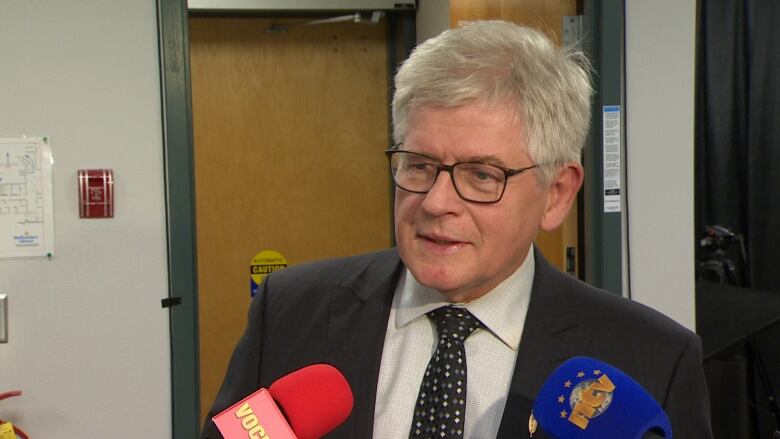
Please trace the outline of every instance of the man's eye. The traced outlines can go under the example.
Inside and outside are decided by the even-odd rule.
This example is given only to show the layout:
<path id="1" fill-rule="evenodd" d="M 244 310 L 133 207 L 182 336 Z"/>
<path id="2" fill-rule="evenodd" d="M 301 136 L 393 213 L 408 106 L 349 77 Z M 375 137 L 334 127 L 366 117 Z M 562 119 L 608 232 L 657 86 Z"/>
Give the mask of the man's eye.
<path id="1" fill-rule="evenodd" d="M 475 179 L 483 181 L 493 179 L 494 177 L 485 172 L 477 170 L 476 170 L 472 172 L 472 173 Z"/>
<path id="2" fill-rule="evenodd" d="M 432 165 L 430 162 L 420 161 L 411 161 L 413 162 L 409 162 L 403 167 L 407 170 L 410 171 L 425 171 L 429 169 Z"/>
<path id="3" fill-rule="evenodd" d="M 491 169 L 487 169 L 477 167 L 470 169 L 469 174 L 474 181 L 483 182 L 491 182 L 500 181 L 501 177 L 495 172 Z"/>

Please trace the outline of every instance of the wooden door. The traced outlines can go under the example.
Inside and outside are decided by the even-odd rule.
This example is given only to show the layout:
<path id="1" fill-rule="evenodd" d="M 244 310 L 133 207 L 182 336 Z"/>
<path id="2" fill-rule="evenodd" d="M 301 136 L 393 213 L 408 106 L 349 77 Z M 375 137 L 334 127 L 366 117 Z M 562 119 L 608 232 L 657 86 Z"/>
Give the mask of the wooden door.
<path id="1" fill-rule="evenodd" d="M 543 31 L 560 44 L 562 40 L 562 22 L 563 16 L 577 15 L 577 0 L 450 0 L 450 26 L 455 27 L 459 21 L 494 19 L 500 19 L 534 27 Z M 551 232 L 542 232 L 537 236 L 536 244 L 549 261 L 563 271 L 567 270 L 567 248 L 577 249 L 577 230 L 578 222 L 577 205 L 575 204 L 562 226 Z M 575 255 L 574 260 L 575 266 L 573 272 L 577 273 L 579 269 L 576 265 L 577 259 Z"/>
<path id="2" fill-rule="evenodd" d="M 205 416 L 223 378 L 229 356 L 244 327 L 250 296 L 250 261 L 260 250 L 274 250 L 282 254 L 290 264 L 387 248 L 391 243 L 391 192 L 388 168 L 383 151 L 389 144 L 389 131 L 386 34 L 385 24 L 343 23 L 311 25 L 290 25 L 272 30 L 272 25 L 303 21 L 260 18 L 191 17 L 190 21 L 190 45 L 193 111 L 200 340 L 201 414 Z"/>

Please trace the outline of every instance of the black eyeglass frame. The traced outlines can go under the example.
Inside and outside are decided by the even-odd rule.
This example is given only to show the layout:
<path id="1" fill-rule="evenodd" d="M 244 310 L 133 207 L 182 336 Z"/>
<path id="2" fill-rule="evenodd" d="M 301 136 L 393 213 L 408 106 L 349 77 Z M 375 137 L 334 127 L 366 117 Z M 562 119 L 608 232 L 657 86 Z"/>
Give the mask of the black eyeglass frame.
<path id="1" fill-rule="evenodd" d="M 468 202 L 483 204 L 494 204 L 500 202 L 504 195 L 509 177 L 520 174 L 526 171 L 543 166 L 539 164 L 535 164 L 527 167 L 513 169 L 500 166 L 495 164 L 476 161 L 457 162 L 450 165 L 443 164 L 439 160 L 424 154 L 416 152 L 400 149 L 401 144 L 397 144 L 392 148 L 384 151 L 388 159 L 392 164 L 392 156 L 397 153 L 404 153 L 411 154 L 429 159 L 436 164 L 437 171 L 430 189 L 423 191 L 417 191 L 411 190 L 399 185 L 391 168 L 391 172 L 395 186 L 405 191 L 412 193 L 424 194 L 429 192 L 433 187 L 441 171 L 445 171 L 449 173 L 452 184 L 460 198 Z M 454 168 L 462 164 L 477 164 L 490 166 L 503 171 L 505 177 L 500 195 L 495 201 L 481 201 L 469 199 L 462 195 L 455 181 L 454 174 Z"/>

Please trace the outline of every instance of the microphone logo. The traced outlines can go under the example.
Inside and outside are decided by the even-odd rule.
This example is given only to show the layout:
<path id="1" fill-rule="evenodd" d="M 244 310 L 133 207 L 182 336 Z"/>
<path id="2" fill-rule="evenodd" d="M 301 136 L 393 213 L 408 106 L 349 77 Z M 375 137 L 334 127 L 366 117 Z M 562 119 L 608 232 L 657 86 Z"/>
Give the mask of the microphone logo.
<path id="1" fill-rule="evenodd" d="M 246 402 L 235 411 L 236 418 L 240 419 L 242 427 L 246 430 L 249 438 L 256 439 L 268 439 L 264 428 L 260 424 L 258 419 L 252 408 L 248 402 Z"/>
<path id="2" fill-rule="evenodd" d="M 605 412 L 610 407 L 615 386 L 606 374 L 601 374 L 600 370 L 594 370 L 593 375 L 600 375 L 598 379 L 583 380 L 576 385 L 570 396 L 569 401 L 572 412 L 568 419 L 572 423 L 576 425 L 583 430 L 587 428 L 589 421 Z M 579 372 L 578 376 L 585 373 Z"/>
<path id="3" fill-rule="evenodd" d="M 556 438 L 639 438 L 649 430 L 663 431 L 664 437 L 671 438 L 671 427 L 668 417 L 652 396 L 635 381 L 622 371 L 608 364 L 592 358 L 584 357 L 574 357 L 567 360 L 551 373 L 537 394 L 531 414 L 533 423 L 529 421 L 529 432 L 533 433 L 537 425 Z"/>
<path id="4" fill-rule="evenodd" d="M 598 369 L 589 372 L 580 370 L 572 377 L 561 384 L 560 393 L 554 401 L 560 406 L 560 418 L 565 419 L 583 430 L 587 429 L 590 420 L 606 412 L 612 403 L 613 395 L 616 387 L 609 377 Z"/>

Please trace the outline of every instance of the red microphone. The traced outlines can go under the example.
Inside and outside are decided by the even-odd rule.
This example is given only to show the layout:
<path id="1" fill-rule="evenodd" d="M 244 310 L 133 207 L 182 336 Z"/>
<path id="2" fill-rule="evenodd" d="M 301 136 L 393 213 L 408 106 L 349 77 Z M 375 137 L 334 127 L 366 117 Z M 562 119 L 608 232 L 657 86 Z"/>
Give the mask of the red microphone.
<path id="1" fill-rule="evenodd" d="M 353 406 L 353 396 L 349 385 L 344 376 L 333 366 L 326 364 L 315 364 L 300 369 L 278 379 L 267 389 L 260 389 L 212 418 L 220 432 L 227 439 L 247 438 L 252 439 L 318 439 L 342 424 L 348 418 Z"/>

